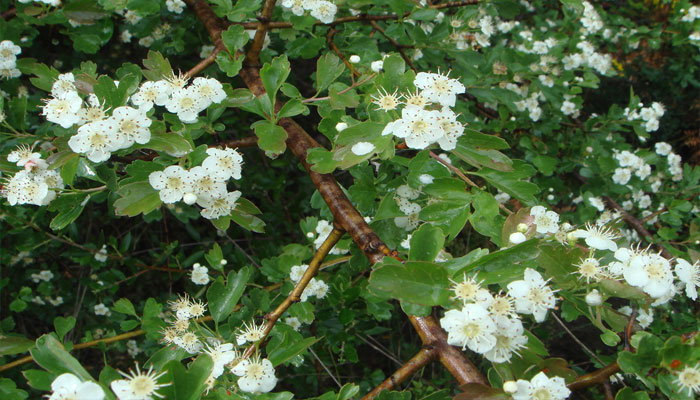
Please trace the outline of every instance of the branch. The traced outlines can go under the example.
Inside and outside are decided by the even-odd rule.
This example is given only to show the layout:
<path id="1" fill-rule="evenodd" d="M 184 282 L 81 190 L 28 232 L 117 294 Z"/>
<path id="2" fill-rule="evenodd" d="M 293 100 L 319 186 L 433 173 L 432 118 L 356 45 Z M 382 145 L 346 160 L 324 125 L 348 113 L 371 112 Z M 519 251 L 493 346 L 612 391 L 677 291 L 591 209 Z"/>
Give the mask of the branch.
<path id="1" fill-rule="evenodd" d="M 353 82 L 355 77 L 359 77 L 361 74 L 355 70 L 355 69 L 342 52 L 338 48 L 333 41 L 333 37 L 337 31 L 335 28 L 329 28 L 326 38 L 329 46 L 343 62 L 347 66 L 351 73 L 351 77 L 353 78 Z"/>
<path id="2" fill-rule="evenodd" d="M 191 78 L 198 74 L 207 67 L 213 63 L 214 63 L 217 56 L 219 52 L 220 52 L 225 48 L 221 42 L 216 45 L 211 54 L 201 61 L 191 69 L 187 71 L 185 75 L 189 78 Z"/>
<path id="3" fill-rule="evenodd" d="M 632 215 L 623 208 L 615 201 L 611 197 L 607 196 L 603 196 L 604 201 L 610 206 L 622 214 L 622 219 L 630 225 L 640 236 L 645 238 L 653 243 L 654 239 L 653 235 L 646 229 L 641 221 Z M 662 256 L 669 259 L 673 258 L 673 255 L 664 247 L 660 245 L 656 245 L 660 248 Z"/>
<path id="4" fill-rule="evenodd" d="M 383 28 L 373 20 L 369 20 L 370 23 L 373 28 L 381 33 L 398 51 L 404 60 L 410 67 L 414 71 L 418 71 L 414 64 L 411 58 L 405 53 L 404 48 L 405 47 L 389 36 L 387 34 Z"/>
<path id="5" fill-rule="evenodd" d="M 266 321 L 264 334 L 262 339 L 257 343 L 263 343 L 272 330 L 277 321 L 292 304 L 300 301 L 301 296 L 313 277 L 317 274 L 324 259 L 331 250 L 340 239 L 345 232 L 335 227 L 319 248 L 310 263 L 304 274 L 287 298 L 272 311 L 265 316 Z M 242 358 L 249 357 L 257 346 L 250 346 L 246 351 Z"/>
<path id="6" fill-rule="evenodd" d="M 2 19 L 6 20 L 16 15 L 17 14 L 17 10 L 16 8 L 12 8 L 8 10 L 3 12 L 2 13 L 1 15 Z"/>
<path id="7" fill-rule="evenodd" d="M 602 368 L 588 374 L 580 376 L 573 382 L 567 385 L 570 390 L 574 391 L 598 384 L 602 384 L 608 381 L 611 376 L 619 372 L 620 368 L 619 364 L 616 361 Z"/>
<path id="8" fill-rule="evenodd" d="M 245 64 L 252 65 L 257 65 L 259 62 L 259 54 L 263 47 L 266 34 L 269 29 L 269 20 L 274 10 L 276 0 L 266 0 L 263 6 L 262 12 L 259 18 L 259 21 L 256 28 L 256 32 L 251 46 L 245 58 Z"/>
<path id="9" fill-rule="evenodd" d="M 432 361 L 438 356 L 438 352 L 436 348 L 423 348 L 389 377 L 371 391 L 364 396 L 361 400 L 369 400 L 374 399 L 378 394 L 384 390 L 390 390 L 398 386 L 402 382 L 419 370 Z"/>

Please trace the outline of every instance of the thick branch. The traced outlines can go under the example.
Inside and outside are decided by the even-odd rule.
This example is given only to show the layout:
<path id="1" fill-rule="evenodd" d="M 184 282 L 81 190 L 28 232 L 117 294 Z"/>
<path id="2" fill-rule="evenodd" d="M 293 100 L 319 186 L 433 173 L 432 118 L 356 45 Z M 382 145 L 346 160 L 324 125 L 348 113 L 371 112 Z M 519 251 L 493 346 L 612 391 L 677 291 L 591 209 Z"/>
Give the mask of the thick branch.
<path id="1" fill-rule="evenodd" d="M 259 62 L 259 54 L 264 44 L 264 40 L 269 29 L 269 20 L 273 13 L 276 2 L 276 0 L 266 0 L 263 6 L 262 12 L 260 16 L 255 35 L 251 46 L 245 58 L 245 63 L 249 65 L 257 65 Z"/>
<path id="2" fill-rule="evenodd" d="M 575 391 L 594 385 L 608 382 L 610 377 L 620 371 L 620 366 L 616 361 L 602 368 L 588 374 L 580 376 L 573 382 L 567 385 L 570 390 Z"/>
<path id="3" fill-rule="evenodd" d="M 384 381 L 363 397 L 362 400 L 369 400 L 374 399 L 378 394 L 384 390 L 392 390 L 420 369 L 432 361 L 437 357 L 438 353 L 437 348 L 423 348 L 415 355 Z"/>

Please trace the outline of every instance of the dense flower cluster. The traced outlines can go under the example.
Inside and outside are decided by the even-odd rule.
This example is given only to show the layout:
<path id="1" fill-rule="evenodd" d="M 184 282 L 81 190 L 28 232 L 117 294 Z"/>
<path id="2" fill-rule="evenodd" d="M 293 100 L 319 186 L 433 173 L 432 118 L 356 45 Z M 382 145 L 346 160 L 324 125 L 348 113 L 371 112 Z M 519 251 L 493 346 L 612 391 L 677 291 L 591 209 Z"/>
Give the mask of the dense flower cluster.
<path id="1" fill-rule="evenodd" d="M 379 108 L 388 111 L 394 109 L 400 104 L 405 104 L 401 114 L 401 118 L 387 124 L 381 135 L 392 134 L 397 137 L 405 139 L 407 147 L 415 149 L 423 149 L 437 142 L 443 150 L 452 150 L 456 147 L 457 139 L 464 133 L 464 126 L 457 121 L 457 115 L 449 108 L 455 105 L 457 95 L 465 92 L 465 86 L 457 80 L 449 78 L 448 74 L 418 72 L 414 81 L 415 87 L 421 90 L 413 94 L 409 93 L 398 97 L 394 94 L 380 92 L 375 101 Z M 404 97 L 405 101 L 401 102 L 399 97 Z"/>
<path id="2" fill-rule="evenodd" d="M 24 169 L 18 172 L 5 182 L 2 190 L 1 195 L 7 199 L 10 205 L 23 204 L 29 204 L 41 206 L 49 204 L 52 200 L 56 198 L 56 190 L 60 190 L 64 188 L 64 184 L 58 169 L 49 169 L 49 165 L 46 161 L 42 159 L 40 153 L 33 152 L 31 148 L 27 146 L 19 146 L 16 150 L 12 151 L 7 157 L 8 161 L 24 168 Z"/>
<path id="3" fill-rule="evenodd" d="M 16 67 L 16 58 L 18 54 L 21 54 L 21 48 L 9 40 L 4 40 L 0 42 L 0 78 L 8 78 L 6 79 L 21 77 L 21 72 Z"/>
<path id="4" fill-rule="evenodd" d="M 227 192 L 226 182 L 231 178 L 236 179 L 241 179 L 242 156 L 234 149 L 219 149 L 211 148 L 207 150 L 208 157 L 200 165 L 187 170 L 177 165 L 169 166 L 162 171 L 152 172 L 149 176 L 149 181 L 152 187 L 159 191 L 160 199 L 167 204 L 175 203 L 181 200 L 190 205 L 196 203 L 202 207 L 201 214 L 204 218 L 213 219 L 228 215 L 235 209 L 237 200 L 242 196 L 240 191 Z"/>

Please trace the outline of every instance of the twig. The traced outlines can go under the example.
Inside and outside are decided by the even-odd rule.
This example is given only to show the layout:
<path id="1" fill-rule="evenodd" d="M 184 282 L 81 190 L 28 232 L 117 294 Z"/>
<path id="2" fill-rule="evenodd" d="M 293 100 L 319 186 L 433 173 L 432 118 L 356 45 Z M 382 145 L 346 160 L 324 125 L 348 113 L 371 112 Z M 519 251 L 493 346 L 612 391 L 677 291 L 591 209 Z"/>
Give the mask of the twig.
<path id="1" fill-rule="evenodd" d="M 578 344 L 582 347 L 582 349 L 588 353 L 592 357 L 602 365 L 604 364 L 602 360 L 591 350 L 573 334 L 560 318 L 555 314 L 551 313 L 552 316 L 564 329 L 574 340 Z"/>
<path id="2" fill-rule="evenodd" d="M 218 144 L 224 147 L 230 148 L 234 148 L 247 147 L 257 146 L 258 140 L 258 136 L 251 136 L 243 138 L 235 138 L 227 141 L 221 142 Z"/>
<path id="3" fill-rule="evenodd" d="M 246 55 L 245 62 L 246 65 L 257 65 L 259 62 L 259 54 L 264 44 L 264 40 L 269 29 L 269 20 L 274 10 L 276 0 L 265 0 L 253 40 L 250 49 Z"/>
<path id="4" fill-rule="evenodd" d="M 568 388 L 573 391 L 579 390 L 590 386 L 607 382 L 611 376 L 619 372 L 620 368 L 619 364 L 616 361 L 602 368 L 585 375 L 580 376 L 573 382 L 567 385 Z"/>
<path id="5" fill-rule="evenodd" d="M 277 321 L 292 304 L 300 301 L 301 296 L 313 277 L 317 274 L 322 262 L 326 256 L 340 239 L 345 232 L 340 229 L 334 228 L 326 239 L 319 248 L 310 262 L 308 267 L 303 275 L 292 291 L 283 302 L 278 305 L 274 310 L 265 316 L 266 323 L 263 338 L 258 341 L 258 343 L 263 343 L 272 330 Z M 243 358 L 249 357 L 257 346 L 250 346 L 243 355 Z"/>
<path id="6" fill-rule="evenodd" d="M 330 28 L 326 36 L 327 42 L 329 46 L 343 62 L 347 66 L 351 73 L 351 77 L 354 85 L 354 78 L 360 76 L 361 74 L 355 70 L 355 69 L 342 52 L 338 48 L 333 41 L 333 37 L 337 31 L 335 28 Z"/>
<path id="7" fill-rule="evenodd" d="M 602 383 L 603 388 L 604 390 L 605 400 L 614 400 L 614 394 L 613 394 L 611 385 L 609 381 L 607 381 Z"/>
<path id="8" fill-rule="evenodd" d="M 429 363 L 435 359 L 438 355 L 438 349 L 433 347 L 434 348 L 423 348 L 389 377 L 362 398 L 362 400 L 370 400 L 376 397 L 384 390 L 391 390 L 397 387 L 402 382 Z"/>
<path id="9" fill-rule="evenodd" d="M 430 155 L 431 157 L 445 166 L 456 174 L 470 186 L 478 188 L 478 186 L 470 179 L 458 168 L 454 166 L 450 163 L 444 160 L 434 153 L 435 152 L 430 151 Z M 508 215 L 512 215 L 512 211 L 505 207 L 503 204 L 499 203 L 499 208 L 505 211 Z"/>
<path id="10" fill-rule="evenodd" d="M 221 52 L 224 48 L 224 44 L 220 43 L 215 46 L 210 55 L 205 58 L 192 68 L 187 71 L 185 75 L 189 78 L 191 78 L 198 74 L 210 65 L 214 63 L 217 56 L 219 52 Z"/>
<path id="11" fill-rule="evenodd" d="M 375 21 L 369 20 L 370 23 L 373 28 L 381 33 L 398 51 L 404 60 L 410 67 L 414 71 L 418 71 L 414 64 L 411 58 L 406 54 L 404 50 L 404 46 L 400 44 L 394 39 L 387 35 L 386 31 Z"/>
<path id="12" fill-rule="evenodd" d="M 631 338 L 633 326 L 638 312 L 638 309 L 635 307 L 629 317 L 629 320 L 625 330 L 625 342 L 624 349 L 627 351 L 632 351 L 631 342 Z"/>
<path id="13" fill-rule="evenodd" d="M 12 8 L 8 10 L 3 12 L 2 11 L 1 18 L 7 20 L 8 19 L 17 14 L 17 10 L 16 8 Z"/>
<path id="14" fill-rule="evenodd" d="M 603 196 L 604 201 L 610 206 L 622 214 L 622 219 L 626 222 L 641 236 L 658 246 L 661 252 L 662 256 L 669 259 L 674 256 L 664 247 L 655 243 L 653 235 L 646 229 L 641 221 L 632 215 L 628 212 L 620 205 L 609 196 Z"/>
<path id="15" fill-rule="evenodd" d="M 361 335 L 357 334 L 356 336 L 366 344 L 368 345 L 388 358 L 395 363 L 400 366 L 402 366 L 402 364 L 394 355 L 390 354 L 386 351 L 377 345 L 369 341 L 368 338 L 372 338 L 369 336 L 366 338 Z"/>
<path id="16" fill-rule="evenodd" d="M 372 73 L 366 78 L 362 80 L 355 83 L 349 87 L 338 92 L 338 95 L 343 94 L 353 89 L 362 85 L 370 80 L 376 76 L 376 73 Z M 305 99 L 300 102 L 304 103 L 308 103 L 317 101 L 330 100 L 330 96 L 326 96 L 324 97 L 316 97 Z"/>
<path id="17" fill-rule="evenodd" d="M 227 232 L 223 232 L 228 240 L 238 249 L 245 255 L 252 264 L 258 268 L 261 268 L 260 264 L 254 259 L 239 245 L 229 236 Z"/>
<path id="18" fill-rule="evenodd" d="M 313 356 L 327 373 L 338 387 L 341 388 L 342 386 L 340 382 L 338 380 L 320 359 L 318 356 L 310 346 L 308 349 Z"/>

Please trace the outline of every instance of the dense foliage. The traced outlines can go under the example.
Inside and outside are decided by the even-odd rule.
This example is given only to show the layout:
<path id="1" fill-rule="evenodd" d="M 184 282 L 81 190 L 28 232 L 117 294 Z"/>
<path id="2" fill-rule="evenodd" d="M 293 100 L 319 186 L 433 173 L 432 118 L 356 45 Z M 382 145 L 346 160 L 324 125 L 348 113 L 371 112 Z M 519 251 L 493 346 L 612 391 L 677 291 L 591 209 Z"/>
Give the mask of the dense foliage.
<path id="1" fill-rule="evenodd" d="M 0 170 L 2 174 L 0 285 L 0 399 L 68 399 L 348 399 L 357 397 L 391 399 L 694 399 L 700 392 L 697 289 L 700 284 L 700 167 L 700 96 L 700 8 L 685 0 L 599 3 L 576 0 L 405 1 L 401 0 L 0 0 Z"/>

